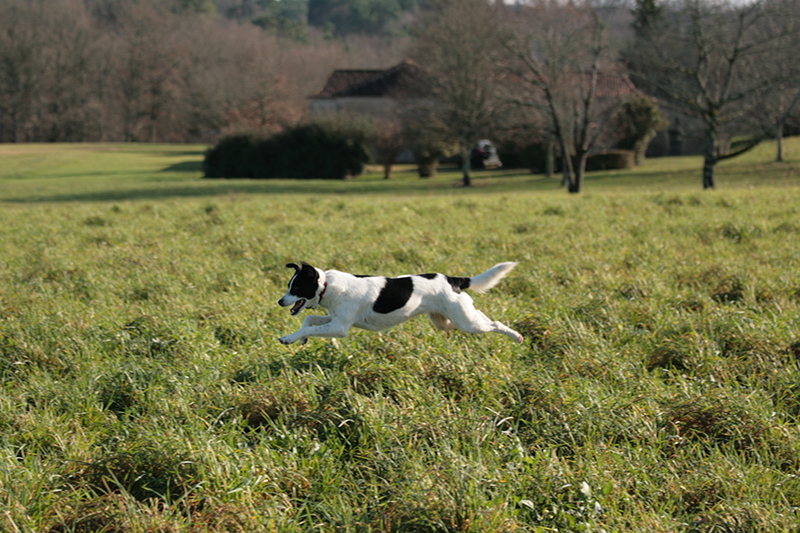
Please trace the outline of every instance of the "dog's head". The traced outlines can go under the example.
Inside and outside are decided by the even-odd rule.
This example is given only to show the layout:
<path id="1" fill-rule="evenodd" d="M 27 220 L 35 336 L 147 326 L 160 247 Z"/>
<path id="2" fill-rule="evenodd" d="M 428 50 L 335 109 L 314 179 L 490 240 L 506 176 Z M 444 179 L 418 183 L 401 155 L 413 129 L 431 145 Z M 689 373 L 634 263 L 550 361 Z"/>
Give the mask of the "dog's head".
<path id="1" fill-rule="evenodd" d="M 293 263 L 287 264 L 286 267 L 294 269 L 295 273 L 289 283 L 289 290 L 278 302 L 280 306 L 285 307 L 292 306 L 290 314 L 295 315 L 306 308 L 312 309 L 317 307 L 319 303 L 319 294 L 323 287 L 320 286 L 320 271 L 303 261 L 300 265 Z"/>

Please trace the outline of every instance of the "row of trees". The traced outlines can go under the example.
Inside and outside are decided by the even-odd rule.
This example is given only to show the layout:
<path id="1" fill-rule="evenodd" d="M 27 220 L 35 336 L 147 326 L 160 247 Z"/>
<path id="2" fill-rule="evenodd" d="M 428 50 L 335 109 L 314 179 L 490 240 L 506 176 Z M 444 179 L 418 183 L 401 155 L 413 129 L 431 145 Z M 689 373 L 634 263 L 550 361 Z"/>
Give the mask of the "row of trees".
<path id="1" fill-rule="evenodd" d="M 301 41 L 307 41 L 310 32 L 314 29 L 322 30 L 327 37 L 355 34 L 401 34 L 406 32 L 406 25 L 417 8 L 423 7 L 432 0 L 191 0 L 204 2 L 207 10 L 216 9 L 221 15 L 240 20 L 249 20 L 263 27 L 273 28 L 284 36 Z"/>
<path id="2" fill-rule="evenodd" d="M 528 127 L 544 133 L 563 156 L 564 181 L 571 192 L 580 192 L 588 153 L 626 139 L 640 152 L 658 128 L 666 125 L 653 106 L 657 100 L 671 115 L 687 117 L 702 126 L 705 149 L 703 187 L 713 189 L 716 163 L 750 149 L 767 136 L 782 138 L 784 125 L 798 110 L 800 98 L 800 66 L 795 57 L 800 47 L 800 2 L 796 0 L 756 0 L 748 3 L 704 0 L 637 0 L 627 35 L 620 37 L 618 11 L 597 8 L 592 5 L 535 0 L 510 6 L 477 0 L 442 3 L 432 14 L 417 44 L 417 57 L 433 75 L 439 123 L 445 124 L 464 150 L 490 131 L 503 127 Z M 469 167 L 464 168 L 465 185 L 469 183 Z M 632 78 L 636 88 L 626 84 Z"/>
<path id="3" fill-rule="evenodd" d="M 306 44 L 284 38 L 249 21 L 236 21 L 205 9 L 202 0 L 0 0 L 0 142 L 50 141 L 133 141 L 166 142 L 211 141 L 223 133 L 245 127 L 275 132 L 298 121 L 307 110 L 307 96 L 318 90 L 333 67 L 377 67 L 401 60 L 406 39 L 356 36 L 333 40 L 313 32 Z"/>
<path id="4" fill-rule="evenodd" d="M 462 155 L 465 183 L 469 183 L 469 151 L 477 140 L 487 137 L 531 140 L 548 147 L 550 169 L 554 154 L 560 154 L 565 185 L 580 192 L 588 154 L 617 144 L 642 151 L 657 129 L 665 127 L 655 102 L 671 115 L 699 123 L 705 138 L 704 187 L 714 187 L 714 168 L 720 158 L 736 155 L 769 135 L 781 139 L 782 131 L 800 107 L 800 68 L 793 55 L 800 49 L 800 0 L 636 0 L 636 6 L 598 7 L 592 3 L 521 0 L 515 4 L 486 0 L 0 0 L 0 141 L 211 141 L 225 133 L 246 128 L 275 133 L 299 122 L 308 111 L 307 97 L 318 90 L 334 68 L 384 68 L 410 56 L 427 74 L 430 103 L 401 128 L 385 124 L 380 131 L 410 130 L 421 158 L 429 158 L 455 143 Z M 388 137 L 375 142 L 387 155 L 398 148 Z M 302 25 L 303 39 L 286 33 L 292 20 Z M 407 36 L 391 36 L 390 26 L 402 24 Z M 381 36 L 343 35 L 354 31 L 371 31 Z"/>
<path id="5" fill-rule="evenodd" d="M 733 157 L 750 149 L 765 137 L 776 137 L 779 141 L 778 160 L 783 158 L 781 141 L 784 127 L 800 99 L 800 66 L 796 59 L 800 44 L 800 3 L 795 0 L 764 0 L 734 4 L 689 0 L 678 6 L 659 5 L 650 0 L 641 0 L 638 7 L 633 44 L 624 51 L 629 67 L 644 88 L 665 102 L 702 122 L 706 139 L 703 175 L 703 188 L 713 188 L 716 163 L 722 158 Z M 737 148 L 728 152 L 727 141 L 734 135 L 745 136 L 745 141 Z"/>

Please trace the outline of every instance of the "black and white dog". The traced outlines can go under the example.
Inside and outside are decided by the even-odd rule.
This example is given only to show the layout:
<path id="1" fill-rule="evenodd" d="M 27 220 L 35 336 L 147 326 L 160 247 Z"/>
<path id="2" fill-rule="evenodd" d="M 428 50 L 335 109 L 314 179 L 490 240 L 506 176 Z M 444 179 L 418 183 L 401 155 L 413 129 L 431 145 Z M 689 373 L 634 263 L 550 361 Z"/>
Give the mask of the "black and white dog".
<path id="1" fill-rule="evenodd" d="M 516 266 L 516 262 L 503 262 L 475 277 L 452 277 L 435 273 L 388 278 L 381 276 L 359 276 L 334 270 L 323 271 L 304 262 L 300 265 L 292 263 L 285 266 L 296 271 L 289 283 L 289 290 L 278 302 L 283 307 L 291 307 L 291 314 L 296 315 L 304 309 L 322 307 L 328 310 L 328 316 L 306 316 L 301 328 L 295 333 L 279 338 L 280 342 L 287 345 L 299 341 L 305 343 L 309 337 L 346 337 L 351 326 L 374 331 L 387 329 L 422 313 L 427 313 L 436 327 L 443 330 L 460 329 L 468 333 L 483 333 L 492 332 L 505 334 L 519 343 L 523 342 L 522 335 L 498 321 L 493 321 L 474 307 L 472 298 L 463 291 L 468 288 L 480 293 L 492 288 Z"/>

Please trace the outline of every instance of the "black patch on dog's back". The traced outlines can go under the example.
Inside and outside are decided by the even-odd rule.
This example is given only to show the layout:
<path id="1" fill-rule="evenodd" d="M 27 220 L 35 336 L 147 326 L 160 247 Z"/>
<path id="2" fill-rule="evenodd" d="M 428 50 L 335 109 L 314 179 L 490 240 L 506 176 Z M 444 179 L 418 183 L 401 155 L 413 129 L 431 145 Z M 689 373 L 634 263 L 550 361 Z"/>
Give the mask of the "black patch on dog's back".
<path id="1" fill-rule="evenodd" d="M 420 274 L 420 277 L 430 280 L 432 280 L 436 278 L 439 274 L 435 273 L 428 273 L 424 274 Z"/>
<path id="2" fill-rule="evenodd" d="M 413 291 L 413 280 L 409 275 L 408 277 L 392 278 L 387 278 L 385 284 L 373 305 L 373 310 L 377 313 L 385 314 L 390 313 L 403 307 L 408 301 Z"/>
<path id="3" fill-rule="evenodd" d="M 447 276 L 447 279 L 452 288 L 455 293 L 460 293 L 464 290 L 470 287 L 470 277 L 455 277 Z"/>

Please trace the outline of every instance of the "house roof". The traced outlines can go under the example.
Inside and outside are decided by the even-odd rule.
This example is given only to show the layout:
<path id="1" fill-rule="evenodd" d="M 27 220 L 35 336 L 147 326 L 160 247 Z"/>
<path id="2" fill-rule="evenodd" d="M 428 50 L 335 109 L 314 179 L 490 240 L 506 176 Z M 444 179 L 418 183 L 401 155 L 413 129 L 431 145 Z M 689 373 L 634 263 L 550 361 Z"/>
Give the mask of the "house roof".
<path id="1" fill-rule="evenodd" d="M 411 61 L 403 61 L 402 63 L 386 70 L 337 70 L 332 73 L 322 90 L 309 98 L 370 97 L 381 97 L 404 98 L 424 97 L 426 95 L 425 86 L 426 75 L 422 69 Z"/>
<path id="2" fill-rule="evenodd" d="M 309 97 L 315 99 L 358 97 L 419 98 L 428 96 L 429 92 L 426 88 L 429 82 L 427 73 L 414 62 L 406 60 L 395 66 L 385 70 L 371 69 L 344 69 L 336 70 L 331 74 L 322 90 Z M 629 96 L 639 92 L 623 70 L 616 68 L 597 72 L 596 96 L 600 98 L 608 97 L 617 98 Z M 590 72 L 584 72 L 584 87 L 588 89 L 591 76 Z"/>

